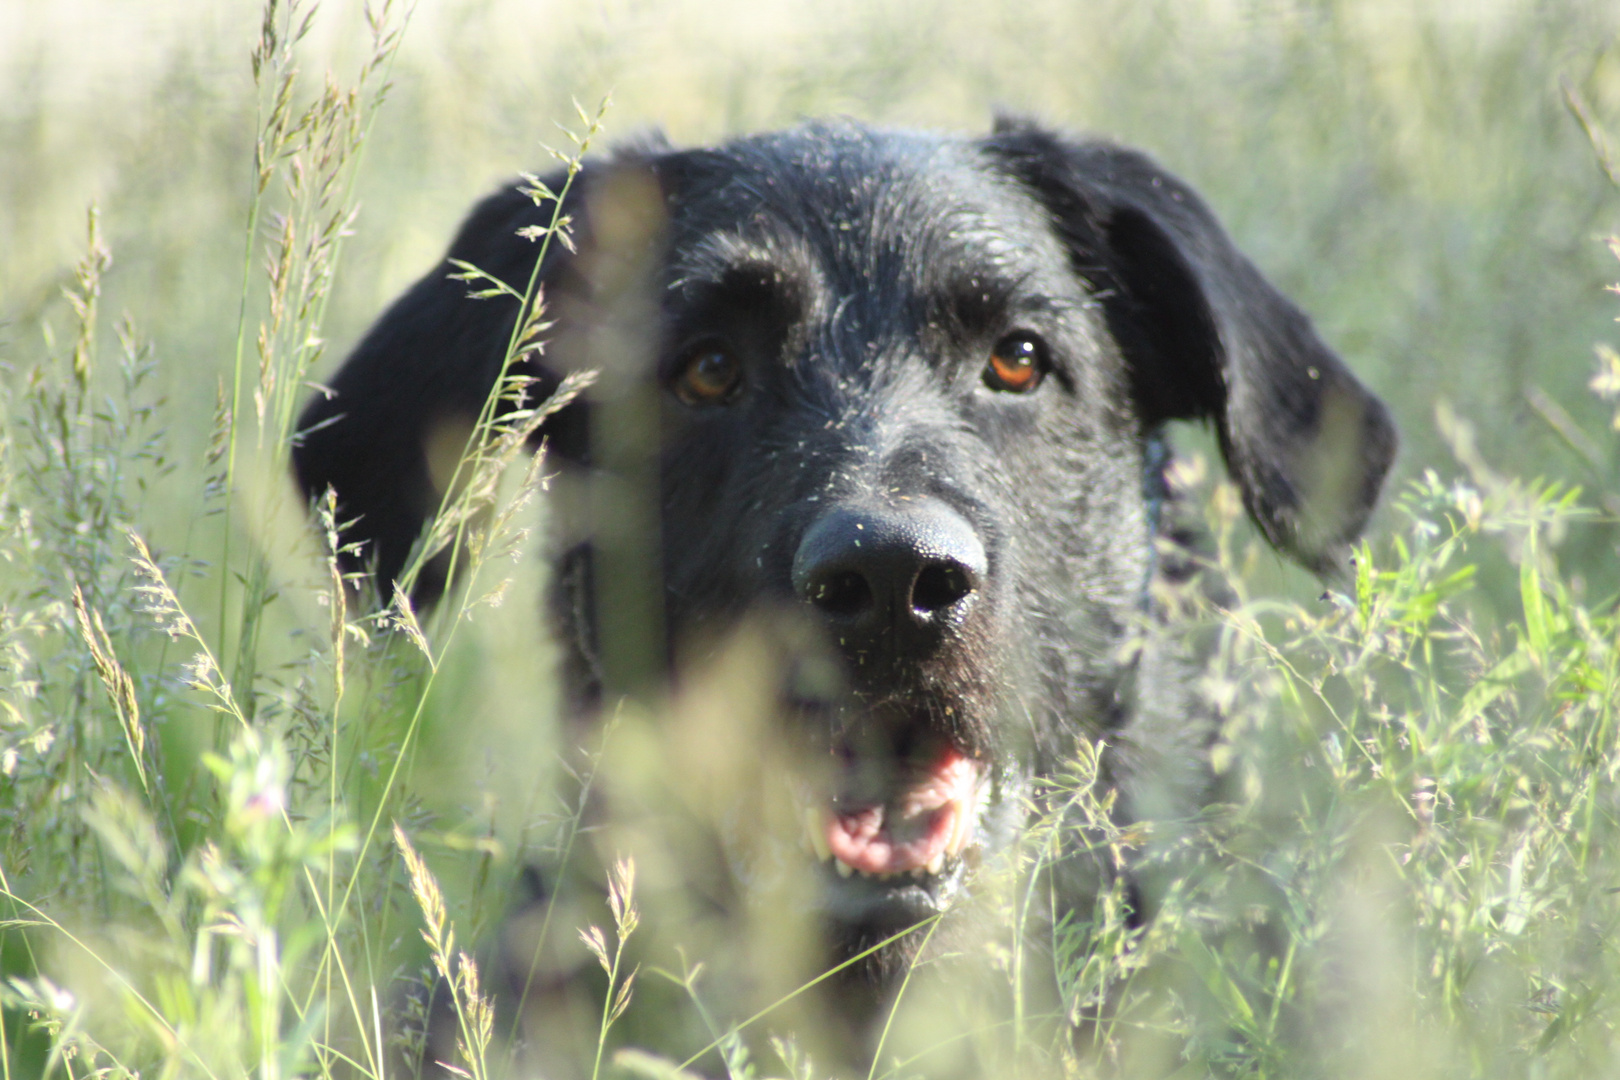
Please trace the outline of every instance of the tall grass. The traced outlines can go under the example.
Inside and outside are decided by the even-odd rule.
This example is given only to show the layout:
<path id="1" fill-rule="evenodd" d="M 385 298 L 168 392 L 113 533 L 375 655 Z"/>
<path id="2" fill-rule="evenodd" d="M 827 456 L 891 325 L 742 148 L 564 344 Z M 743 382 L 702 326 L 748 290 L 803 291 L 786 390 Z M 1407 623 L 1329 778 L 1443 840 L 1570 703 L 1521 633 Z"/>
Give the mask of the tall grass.
<path id="1" fill-rule="evenodd" d="M 372 217 L 441 240 L 401 175 L 467 192 L 465 178 L 389 126 L 395 93 L 412 123 L 438 115 L 489 55 L 407 63 L 404 8 L 370 8 L 349 76 L 312 80 L 304 69 L 323 32 L 312 5 L 272 0 L 263 11 L 237 130 L 216 137 L 247 174 L 229 208 L 240 253 L 180 271 L 170 302 L 150 285 L 170 243 L 117 220 L 166 203 L 136 180 L 86 221 L 72 270 L 9 268 L 0 469 L 0 1076 L 410 1076 L 435 985 L 454 1030 L 433 1042 L 466 1075 L 826 1077 L 839 1053 L 817 1004 L 818 969 L 770 838 L 796 830 L 761 777 L 775 753 L 761 677 L 800 644 L 764 622 L 724 643 L 676 697 L 628 696 L 588 731 L 556 718 L 556 688 L 533 606 L 543 566 L 533 554 L 546 468 L 522 450 L 548 406 L 524 411 L 515 379 L 499 383 L 415 565 L 448 551 L 464 584 L 424 623 L 401 593 L 373 605 L 341 572 L 331 503 L 308 525 L 286 479 L 292 417 L 327 355 L 399 282 L 371 283 L 380 245 L 355 236 L 358 193 L 373 192 Z M 1614 467 L 1620 456 L 1620 359 L 1595 269 L 1614 252 L 1612 119 L 1620 101 L 1613 50 L 1568 43 L 1615 29 L 1595 8 L 1536 14 L 1505 4 L 1477 25 L 1328 4 L 1209 10 L 1106 5 L 1107 40 L 1055 43 L 1089 27 L 1081 14 L 993 9 L 995 36 L 943 9 L 932 22 L 884 5 L 852 10 L 807 47 L 815 80 L 771 70 L 764 104 L 743 69 L 688 71 L 705 90 L 670 103 L 675 126 L 746 125 L 833 106 L 938 122 L 936 50 L 975 40 L 951 93 L 1009 97 L 1136 136 L 1210 188 L 1243 239 L 1389 392 L 1411 379 L 1448 400 L 1404 409 L 1408 469 L 1351 580 L 1322 589 L 1283 575 L 1243 524 L 1236 495 L 1192 449 L 1175 477 L 1214 541 L 1204 571 L 1233 602 L 1211 608 L 1201 588 L 1162 597 L 1209 659 L 1198 689 L 1221 707 L 1223 800 L 1197 820 L 1117 830 L 1094 790 L 1095 746 L 1037 797 L 1023 848 L 987 871 L 972 938 L 944 943 L 907 978 L 868 1075 L 1592 1076 L 1614 1071 L 1620 987 L 1615 710 L 1620 707 Z M 1041 870 L 1074 846 L 1163 869 L 1155 918 L 1134 927 L 1117 889 L 1080 914 L 1052 912 Z M 650 47 L 625 13 L 608 9 L 580 78 L 624 77 L 619 108 L 640 115 Z M 508 362 L 538 345 L 545 314 L 533 282 L 493 282 L 468 266 L 469 284 L 522 299 Z M 583 113 L 561 160 L 575 164 L 600 136 L 603 114 Z M 509 87 L 484 84 L 479 107 L 534 128 L 532 102 L 501 112 Z M 1076 72 L 1059 91 L 1030 82 L 1042 67 Z M 1163 89 L 1149 92 L 1130 71 L 1156 58 Z M 1434 128 L 1462 115 L 1467 155 Z M 559 28 L 543 47 L 579 49 L 586 36 Z M 553 877 L 523 902 L 525 864 Z M 108 314 L 112 294 L 141 300 L 136 316 Z M 1480 86 L 1503 100 L 1453 112 Z M 736 896 L 738 874 L 777 885 Z M 1544 199 L 1538 169 L 1566 182 Z M 567 227 L 557 215 L 535 253 Z"/>

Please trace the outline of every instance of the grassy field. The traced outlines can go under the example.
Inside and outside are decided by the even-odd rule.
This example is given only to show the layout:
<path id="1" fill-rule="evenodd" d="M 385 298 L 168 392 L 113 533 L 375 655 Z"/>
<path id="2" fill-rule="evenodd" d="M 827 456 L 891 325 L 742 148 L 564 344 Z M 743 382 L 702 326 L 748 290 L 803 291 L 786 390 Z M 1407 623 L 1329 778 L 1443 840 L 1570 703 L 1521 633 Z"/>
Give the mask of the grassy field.
<path id="1" fill-rule="evenodd" d="M 1239 603 L 1189 616 L 1212 656 L 1201 685 L 1229 717 L 1218 752 L 1232 800 L 1171 834 L 1112 837 L 1176 866 L 1177 884 L 1148 928 L 1129 931 L 1112 896 L 1058 933 L 1056 980 L 1025 1000 L 1030 898 L 1007 881 L 993 950 L 961 961 L 1005 993 L 911 1010 L 873 1075 L 947 1075 L 967 1043 L 992 1075 L 1586 1077 L 1620 1071 L 1620 757 L 1620 528 L 1620 239 L 1620 12 L 1610 3 L 1403 5 L 1346 0 L 708 2 L 424 0 L 367 15 L 357 3 L 233 10 L 200 1 L 136 6 L 84 1 L 0 11 L 0 927 L 0 1076 L 397 1076 L 394 1018 L 409 990 L 497 925 L 526 859 L 575 853 L 584 788 L 635 791 L 644 812 L 619 839 L 638 853 L 638 929 L 625 905 L 545 908 L 548 964 L 595 965 L 574 930 L 599 924 L 608 985 L 643 963 L 623 1017 L 570 1011 L 578 1058 L 548 1076 L 641 1075 L 821 1076 L 788 1042 L 790 1007 L 729 1033 L 728 1010 L 669 944 L 724 968 L 710 943 L 775 931 L 681 920 L 681 874 L 648 853 L 669 845 L 645 769 L 667 731 L 697 731 L 746 693 L 747 645 L 687 700 L 626 707 L 611 760 L 564 718 L 534 603 L 544 571 L 526 539 L 545 514 L 510 444 L 495 438 L 450 523 L 474 539 L 470 588 L 426 627 L 356 609 L 286 480 L 286 438 L 306 380 L 327 373 L 381 307 L 433 262 L 471 200 L 559 148 L 567 156 L 610 91 L 597 145 L 659 125 L 684 144 L 837 112 L 883 123 L 981 131 L 1000 107 L 1145 147 L 1203 191 L 1241 244 L 1397 411 L 1403 457 L 1354 580 L 1323 589 L 1259 547 L 1214 468 L 1186 467 Z M 504 1052 L 480 1050 L 478 994 L 463 993 L 468 1071 L 500 1076 Z M 777 966 L 748 977 L 787 994 L 798 984 L 792 957 L 753 947 Z M 1189 459 L 1210 459 L 1208 436 L 1184 431 Z"/>

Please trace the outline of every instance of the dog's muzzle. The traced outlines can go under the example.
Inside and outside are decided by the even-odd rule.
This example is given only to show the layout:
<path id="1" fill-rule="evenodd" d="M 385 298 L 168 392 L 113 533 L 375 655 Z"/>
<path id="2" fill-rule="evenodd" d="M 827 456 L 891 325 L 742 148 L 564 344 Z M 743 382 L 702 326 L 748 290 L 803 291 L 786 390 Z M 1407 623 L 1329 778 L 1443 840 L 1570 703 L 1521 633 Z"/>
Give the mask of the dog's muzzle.
<path id="1" fill-rule="evenodd" d="M 859 920 L 895 903 L 923 914 L 937 907 L 959 880 L 963 855 L 975 846 L 989 788 L 987 764 L 956 742 L 933 713 L 941 704 L 910 699 L 920 669 L 948 652 L 977 606 L 984 604 L 988 570 L 987 551 L 973 525 L 941 501 L 923 497 L 884 504 L 848 502 L 824 511 L 803 534 L 792 565 L 792 588 L 820 619 L 849 662 L 862 701 L 832 739 L 833 768 L 830 788 L 818 794 L 806 810 L 806 844 L 837 886 L 834 907 Z"/>

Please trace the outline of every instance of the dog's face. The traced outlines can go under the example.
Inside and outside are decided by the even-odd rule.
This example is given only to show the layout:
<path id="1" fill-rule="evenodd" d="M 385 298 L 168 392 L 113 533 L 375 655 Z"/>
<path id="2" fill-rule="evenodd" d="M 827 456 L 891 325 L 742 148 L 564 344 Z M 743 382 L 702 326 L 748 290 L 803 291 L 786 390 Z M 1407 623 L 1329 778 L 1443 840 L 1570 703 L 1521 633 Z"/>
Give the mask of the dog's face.
<path id="1" fill-rule="evenodd" d="M 809 846 L 820 858 L 824 908 L 849 945 L 864 947 L 936 911 L 950 900 L 1000 811 L 1015 807 L 1037 751 L 1104 717 L 1120 633 L 1144 595 L 1150 555 L 1141 430 L 1123 360 L 1089 284 L 1078 274 L 1037 197 L 976 144 L 835 128 L 767 137 L 715 151 L 669 156 L 653 166 L 671 204 L 661 357 L 663 542 L 667 608 L 673 632 L 775 597 L 800 602 L 843 654 L 848 691 L 838 700 L 801 703 L 811 746 L 834 763 L 806 815 Z"/>
<path id="2" fill-rule="evenodd" d="M 550 386 L 564 367 L 589 365 L 609 224 L 593 195 L 630 173 L 651 179 L 660 218 L 649 247 L 657 317 L 642 378 L 657 391 L 662 610 L 674 646 L 767 606 L 800 610 L 842 661 L 839 683 L 798 694 L 787 712 L 809 759 L 805 843 L 819 864 L 819 899 L 836 951 L 848 956 L 951 904 L 976 863 L 1017 829 L 1028 779 L 1050 769 L 1079 733 L 1107 732 L 1123 749 L 1114 778 L 1137 814 L 1166 789 L 1195 799 L 1204 732 L 1191 710 L 1144 725 L 1121 691 L 1123 635 L 1147 608 L 1160 463 L 1151 451 L 1166 420 L 1211 419 L 1251 512 L 1273 542 L 1315 569 L 1327 569 L 1362 527 L 1394 449 L 1385 412 L 1229 242 L 1192 192 L 1136 154 L 1009 123 L 984 140 L 887 133 L 844 124 L 813 126 L 700 151 L 641 150 L 581 178 L 581 251 L 546 266 L 562 344 L 532 373 Z M 387 574 L 397 570 L 434 496 L 422 445 L 436 421 L 476 412 L 494 377 L 514 312 L 462 300 L 461 287 L 430 275 L 382 319 L 334 382 L 337 398 L 311 406 L 297 467 L 308 492 L 334 485 Z M 513 234 L 549 215 L 510 192 L 493 197 L 469 220 L 451 255 L 517 281 L 534 249 Z M 585 402 L 556 417 L 550 432 L 563 457 L 601 465 L 603 428 Z M 570 632 L 590 652 L 589 596 Z M 1158 710 L 1175 713 L 1177 696 L 1158 687 Z"/>

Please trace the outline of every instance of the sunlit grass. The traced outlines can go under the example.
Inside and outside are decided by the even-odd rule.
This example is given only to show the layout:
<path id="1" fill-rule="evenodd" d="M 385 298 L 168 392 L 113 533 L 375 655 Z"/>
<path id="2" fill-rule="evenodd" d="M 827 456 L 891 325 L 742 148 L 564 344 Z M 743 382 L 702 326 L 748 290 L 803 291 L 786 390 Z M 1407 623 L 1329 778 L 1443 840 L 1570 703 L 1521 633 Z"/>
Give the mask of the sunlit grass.
<path id="1" fill-rule="evenodd" d="M 714 852 L 730 808 L 775 825 L 770 793 L 750 784 L 773 753 L 757 680 L 777 656 L 769 630 L 731 642 L 676 698 L 626 701 L 600 726 L 563 717 L 536 606 L 544 569 L 532 550 L 546 468 L 522 452 L 543 411 L 486 411 L 420 559 L 451 549 L 464 585 L 429 618 L 394 596 L 374 611 L 340 572 L 331 506 L 306 521 L 285 472 L 293 412 L 353 334 L 433 257 L 471 197 L 563 140 L 547 121 L 615 86 L 614 131 L 655 120 L 694 140 L 840 109 L 882 121 L 982 128 L 988 104 L 1006 103 L 1146 145 L 1206 191 L 1239 238 L 1402 413 L 1406 469 L 1351 581 L 1323 586 L 1276 572 L 1209 464 L 1178 469 L 1188 507 L 1201 508 L 1232 606 L 1167 595 L 1211 657 L 1198 689 L 1223 707 L 1223 800 L 1198 820 L 1118 830 L 1094 791 L 1091 746 L 1043 793 L 1024 847 L 983 889 L 985 937 L 912 972 L 869 1075 L 1593 1076 L 1613 1071 L 1616 1045 L 1616 708 L 1620 708 L 1616 536 L 1620 363 L 1614 357 L 1616 193 L 1598 163 L 1620 137 L 1614 12 L 1498 4 L 1487 15 L 1327 5 L 847 6 L 798 15 L 748 4 L 677 15 L 606 4 L 532 28 L 504 6 L 423 3 L 409 32 L 398 4 L 372 14 L 272 4 L 263 25 L 212 24 L 190 53 L 159 52 L 116 100 L 85 71 L 65 98 L 6 53 L 0 188 L 0 357 L 7 365 L 0 458 L 0 1049 L 6 1076 L 403 1076 L 415 1071 L 427 994 L 450 989 L 452 1066 L 473 1075 L 826 1076 L 811 957 L 780 893 L 713 903 L 729 868 Z M 1118 889 L 1054 923 L 1038 871 L 1075 846 L 1164 868 L 1155 918 L 1133 927 Z M 537 344 L 533 283 L 507 282 L 526 302 L 509 359 Z M 502 994 L 516 977 L 538 1059 L 505 1040 L 519 1021 Z M 602 138 L 602 113 L 582 114 L 564 160 Z M 523 865 L 557 875 L 524 903 Z M 613 821 L 586 821 L 589 797 L 611 802 Z"/>

